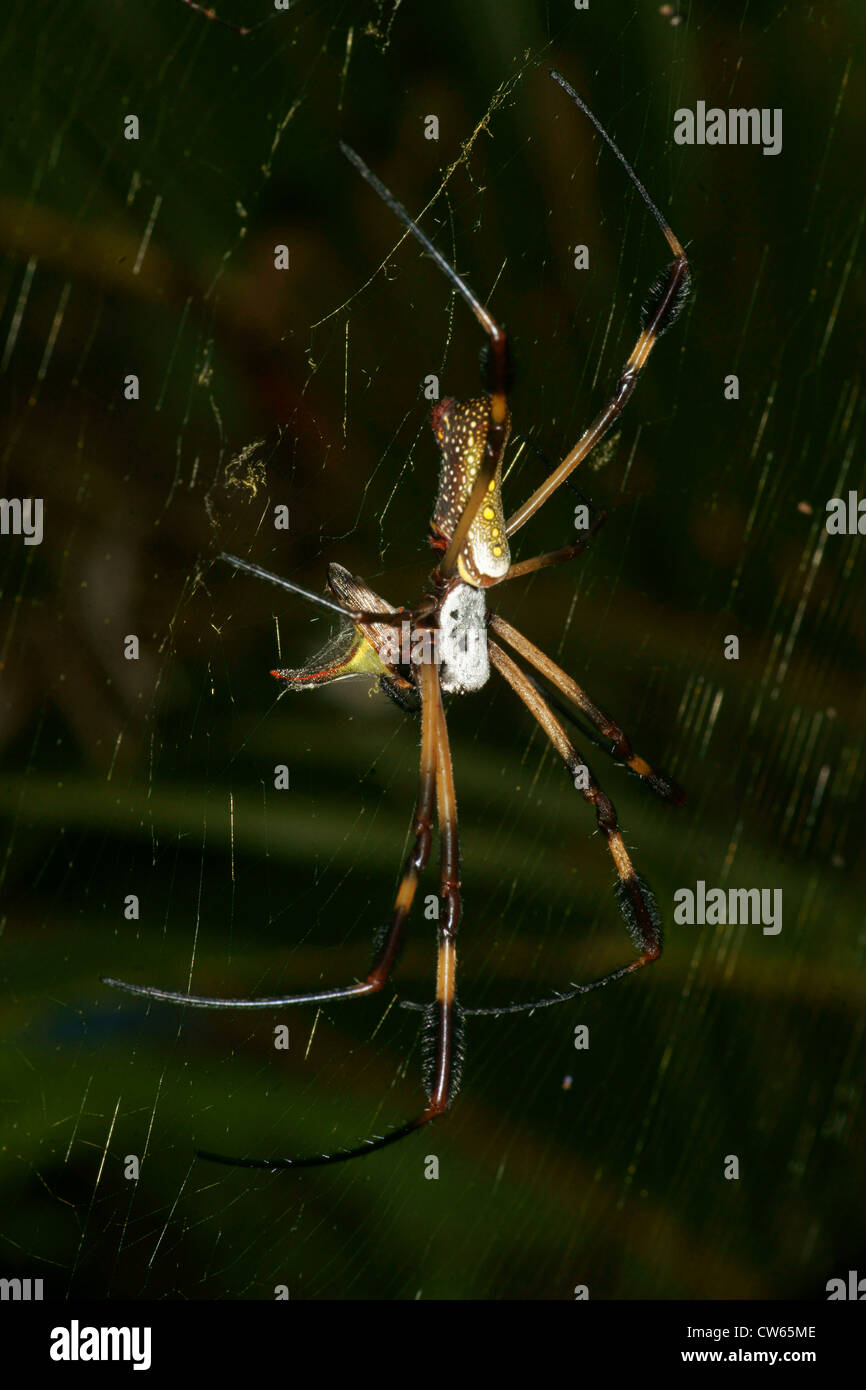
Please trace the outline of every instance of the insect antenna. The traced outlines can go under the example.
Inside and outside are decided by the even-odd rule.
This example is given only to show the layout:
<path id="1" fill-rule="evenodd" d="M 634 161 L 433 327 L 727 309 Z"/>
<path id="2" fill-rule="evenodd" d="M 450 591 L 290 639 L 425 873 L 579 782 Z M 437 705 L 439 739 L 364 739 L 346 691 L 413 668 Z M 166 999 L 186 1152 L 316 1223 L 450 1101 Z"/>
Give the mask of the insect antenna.
<path id="1" fill-rule="evenodd" d="M 405 615 L 402 609 L 392 613 L 371 614 L 347 609 L 336 602 L 313 592 L 287 579 L 239 557 L 222 551 L 217 558 L 241 570 L 338 614 L 341 618 L 356 622 L 375 620 L 379 624 L 394 625 L 402 621 Z"/>
<path id="2" fill-rule="evenodd" d="M 275 574 L 253 563 L 222 551 L 218 557 L 235 568 L 246 572 L 302 597 L 308 601 L 337 613 L 344 618 L 352 616 L 337 603 L 311 591 L 289 580 Z"/>

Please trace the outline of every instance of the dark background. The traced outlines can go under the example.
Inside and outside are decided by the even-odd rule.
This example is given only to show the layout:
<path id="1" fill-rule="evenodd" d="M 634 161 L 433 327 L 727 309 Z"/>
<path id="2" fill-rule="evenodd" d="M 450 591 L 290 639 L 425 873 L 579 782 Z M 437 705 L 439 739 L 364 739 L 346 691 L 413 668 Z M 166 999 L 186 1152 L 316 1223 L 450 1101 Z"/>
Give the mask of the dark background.
<path id="1" fill-rule="evenodd" d="M 2 496 L 45 498 L 43 545 L 2 539 L 3 1048 L 0 1273 L 45 1278 L 47 1297 L 269 1299 L 278 1283 L 303 1298 L 569 1298 L 580 1283 L 596 1298 L 822 1298 L 827 1280 L 864 1265 L 863 1064 L 863 539 L 826 536 L 825 502 L 862 485 L 863 11 L 853 4 L 693 3 L 674 25 L 655 2 L 370 4 L 301 2 L 244 38 L 175 1 L 20 4 L 4 7 L 0 319 L 4 432 Z M 334 557 L 398 603 L 421 593 L 437 465 L 422 381 L 464 398 L 478 391 L 479 330 L 433 266 L 400 237 L 396 222 L 338 153 L 338 138 L 352 143 L 414 213 L 461 159 L 424 225 L 512 333 L 517 363 L 506 511 L 516 508 L 594 414 L 633 344 L 643 294 L 667 258 L 660 234 L 613 159 L 545 72 L 562 68 L 622 145 L 692 256 L 696 288 L 687 312 L 656 352 L 615 437 L 579 480 L 610 518 L 587 557 L 495 593 L 493 604 L 561 662 L 690 793 L 676 812 L 590 749 L 668 924 L 666 955 L 653 969 L 558 1010 L 470 1022 L 464 1087 L 451 1116 L 420 1136 L 355 1164 L 290 1175 L 221 1169 L 193 1159 L 195 1145 L 270 1157 L 343 1146 L 409 1117 L 421 1104 L 418 1017 L 383 998 L 273 1016 L 152 1008 L 100 986 L 100 973 L 197 992 L 250 995 L 349 982 L 365 970 L 371 935 L 387 915 L 410 824 L 418 726 L 360 681 L 280 699 L 268 668 L 305 661 L 331 629 L 311 608 L 212 561 L 219 549 L 242 553 L 320 592 Z M 611 895 L 612 870 L 589 813 L 511 695 L 493 684 L 449 711 L 465 854 L 460 994 L 468 1005 L 532 998 L 622 963 L 631 949 Z M 673 111 L 696 103 L 783 108 L 783 152 L 673 145 Z M 784 890 L 784 927 L 672 925 L 673 892 L 707 885 Z M 433 985 L 433 930 L 419 912 L 395 983 L 402 998 L 427 998 Z M 574 498 L 563 490 L 518 538 L 521 557 L 571 539 Z M 226 18 L 251 23 L 269 13 L 268 0 L 227 0 Z M 274 1023 L 289 1024 L 291 1050 L 273 1051 Z M 291 791 L 273 791 L 274 764 L 290 766 Z M 290 533 L 273 531 L 275 504 L 290 506 Z M 572 269 L 574 244 L 590 246 L 590 271 Z M 275 244 L 290 246 L 290 271 L 273 270 Z M 128 1154 L 143 1158 L 138 1184 L 123 1177 Z M 740 636 L 740 661 L 723 659 L 725 635 Z M 138 403 L 122 399 L 129 372 L 142 381 Z M 123 919 L 127 894 L 141 898 L 140 922 Z M 140 117 L 140 140 L 122 138 L 127 113 Z M 739 375 L 740 400 L 722 398 L 727 374 Z M 575 1025 L 589 1026 L 590 1050 L 574 1050 Z M 129 633 L 140 636 L 140 660 L 123 660 Z M 439 142 L 422 138 L 428 114 L 439 116 Z M 740 1180 L 724 1179 L 726 1155 L 739 1156 Z"/>

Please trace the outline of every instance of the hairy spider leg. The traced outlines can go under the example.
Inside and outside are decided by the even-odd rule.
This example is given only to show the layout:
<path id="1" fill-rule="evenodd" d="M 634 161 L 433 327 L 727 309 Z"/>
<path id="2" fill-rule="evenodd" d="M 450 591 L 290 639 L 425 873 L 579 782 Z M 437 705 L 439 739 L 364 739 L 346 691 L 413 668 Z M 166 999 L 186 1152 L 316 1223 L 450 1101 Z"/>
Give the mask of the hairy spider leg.
<path id="1" fill-rule="evenodd" d="M 436 786 L 437 730 L 441 700 L 428 665 L 423 665 L 420 676 L 422 737 L 418 792 L 413 823 L 413 844 L 406 862 L 390 923 L 377 939 L 370 968 L 365 979 L 348 986 L 274 997 L 249 999 L 202 996 L 134 984 L 109 977 L 102 977 L 102 983 L 148 999 L 200 1008 L 258 1010 L 279 1008 L 308 1003 L 318 1004 L 377 993 L 384 986 L 395 961 L 403 928 L 414 898 L 418 878 L 429 858 L 434 795 Z"/>
<path id="2" fill-rule="evenodd" d="M 586 549 L 594 536 L 607 521 L 607 513 L 599 510 L 593 518 L 591 523 L 580 540 L 550 552 L 543 553 L 529 559 L 512 564 L 501 582 L 506 582 L 565 562 L 581 555 Z"/>
<path id="3" fill-rule="evenodd" d="M 456 572 L 461 554 L 470 532 L 494 484 L 509 433 L 508 391 L 510 367 L 507 333 L 482 305 L 469 286 L 433 244 L 404 207 L 351 147 L 341 141 L 341 150 L 365 180 L 430 256 L 454 288 L 470 307 L 489 339 L 487 420 L 481 460 L 468 498 L 437 568 L 439 575 L 446 579 Z"/>
<path id="4" fill-rule="evenodd" d="M 652 893 L 647 884 L 634 873 L 620 836 L 620 846 L 615 860 L 620 878 L 618 889 L 619 904 L 629 930 L 641 950 L 650 952 L 650 958 L 654 960 L 661 951 L 661 936 L 660 919 Z M 567 1002 L 633 972 L 649 960 L 638 959 L 594 981 L 577 985 L 548 997 L 508 1005 L 462 1008 L 462 1018 L 478 1016 L 496 1016 L 513 1013 L 526 1012 Z M 624 747 L 630 747 L 624 734 L 610 721 L 602 725 L 601 721 L 607 720 L 570 677 L 553 664 L 537 666 L 553 681 L 553 672 L 565 680 L 566 685 L 556 682 L 580 709 L 597 723 L 600 732 L 608 736 L 615 728 L 620 735 L 619 754 L 616 749 L 607 750 L 614 756 L 620 756 Z M 588 767 L 560 726 L 561 742 L 553 744 L 565 761 L 565 749 L 570 748 L 574 761 L 566 764 L 570 770 L 585 768 L 589 788 L 584 795 L 608 821 L 616 825 L 615 809 L 594 781 Z M 516 673 L 522 684 L 537 697 L 538 709 L 544 706 L 553 723 L 558 723 L 548 705 L 545 693 L 532 677 L 521 671 L 495 643 L 490 642 L 491 663 L 504 675 L 506 662 L 510 668 L 508 678 Z M 642 914 L 643 932 L 636 936 L 634 930 L 634 913 L 632 904 L 622 896 L 623 878 L 619 864 L 626 866 L 625 879 L 634 878 L 647 905 L 647 912 Z M 640 760 L 635 761 L 646 767 L 655 780 L 651 782 L 648 775 L 644 778 L 658 793 L 675 805 L 681 805 L 685 799 L 684 793 L 676 784 L 656 773 Z M 506 640 L 505 628 L 522 642 L 514 648 L 531 661 L 529 647 L 547 663 L 549 659 L 507 623 L 491 615 L 491 627 Z M 425 1011 L 428 1006 L 411 1000 L 402 1000 L 399 1007 L 416 1011 Z M 553 742 L 551 731 L 533 707 L 532 712 Z M 529 707 L 529 702 L 516 684 L 512 686 Z M 494 650 L 505 660 L 499 666 Z M 573 697 L 578 690 L 582 694 L 581 702 Z M 657 931 L 657 952 L 655 946 L 653 925 Z M 601 802 L 594 800 L 593 787 Z M 619 757 L 629 767 L 626 757 Z M 589 712 L 594 710 L 597 720 Z"/>
<path id="5" fill-rule="evenodd" d="M 452 1102 L 460 1083 L 463 1057 L 463 1014 L 456 997 L 457 950 L 456 939 L 462 916 L 462 902 L 460 888 L 460 854 L 457 806 L 446 714 L 443 708 L 438 725 L 437 788 L 437 812 L 440 840 L 440 915 L 437 932 L 437 973 L 436 1002 L 427 1012 L 426 1064 L 425 1077 L 429 1100 L 424 1122 L 437 1118 Z"/>
<path id="6" fill-rule="evenodd" d="M 652 893 L 645 881 L 636 873 L 625 845 L 613 804 L 594 779 L 587 764 L 542 696 L 525 674 L 499 645 L 491 640 L 488 645 L 491 663 L 534 717 L 563 761 L 572 779 L 582 776 L 581 794 L 595 809 L 598 827 L 604 836 L 618 875 L 616 896 L 629 933 L 639 954 L 631 962 L 593 981 L 573 987 L 552 997 L 525 1004 L 465 1010 L 465 1016 L 522 1012 L 563 1002 L 631 974 L 658 959 L 662 951 L 662 932 L 660 915 Z"/>
<path id="7" fill-rule="evenodd" d="M 424 1041 L 424 1069 L 428 1103 L 421 1113 L 401 1126 L 352 1148 L 300 1158 L 257 1159 L 230 1157 L 199 1149 L 198 1157 L 232 1166 L 272 1170 L 323 1166 L 355 1159 L 393 1145 L 442 1115 L 449 1108 L 460 1083 L 463 1052 L 463 1014 L 456 1000 L 456 935 L 461 915 L 458 826 L 452 762 L 437 665 L 430 661 L 421 666 L 422 721 L 426 710 L 427 720 L 422 738 L 422 767 L 418 806 L 424 810 L 416 819 L 416 842 L 399 889 L 394 919 L 377 957 L 389 970 L 395 955 L 397 937 L 414 898 L 418 876 L 429 855 L 433 786 L 435 782 L 440 841 L 440 900 L 444 908 L 438 928 L 436 1003 L 425 1006 Z"/>
<path id="8" fill-rule="evenodd" d="M 686 799 L 684 791 L 664 773 L 654 770 L 648 762 L 634 753 L 629 740 L 621 728 L 595 704 L 582 688 L 540 649 L 502 617 L 494 614 L 490 618 L 489 627 L 572 701 L 596 728 L 603 738 L 612 744 L 611 755 L 644 780 L 659 796 L 677 806 L 683 805 Z"/>
<path id="9" fill-rule="evenodd" d="M 611 398 L 565 458 L 539 487 L 507 521 L 506 532 L 509 537 L 519 530 L 597 445 L 623 410 L 654 346 L 664 331 L 673 324 L 687 298 L 690 282 L 690 270 L 685 251 L 632 168 L 615 143 L 574 89 L 561 74 L 552 69 L 550 75 L 585 114 L 624 168 L 635 188 L 658 223 L 675 258 L 668 269 L 652 286 L 642 312 L 640 335 L 618 379 Z"/>

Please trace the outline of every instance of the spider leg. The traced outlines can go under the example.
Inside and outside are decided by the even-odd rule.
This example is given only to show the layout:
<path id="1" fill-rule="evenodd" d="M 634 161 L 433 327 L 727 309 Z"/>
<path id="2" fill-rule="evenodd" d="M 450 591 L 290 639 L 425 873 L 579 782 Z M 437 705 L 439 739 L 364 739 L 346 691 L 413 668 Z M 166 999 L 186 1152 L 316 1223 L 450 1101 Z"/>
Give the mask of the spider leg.
<path id="1" fill-rule="evenodd" d="M 440 837 L 440 902 L 443 910 L 437 933 L 437 977 L 436 1002 L 427 1012 L 427 1065 L 425 1079 L 429 1098 L 425 1122 L 436 1118 L 449 1107 L 459 1086 L 463 1054 L 463 1012 L 456 999 L 456 937 L 462 916 L 458 819 L 451 753 L 445 713 L 442 709 L 437 730 L 437 813 Z"/>
<path id="2" fill-rule="evenodd" d="M 318 1004 L 375 993 L 382 989 L 395 962 L 403 928 L 414 898 L 419 876 L 429 858 L 438 751 L 437 734 L 441 703 L 438 687 L 438 673 L 427 666 L 421 666 L 421 715 L 422 731 L 419 785 L 414 818 L 414 841 L 405 865 L 390 923 L 377 942 L 369 971 L 365 979 L 348 986 L 289 995 L 251 999 L 200 996 L 134 984 L 109 977 L 102 977 L 102 983 L 148 999 L 200 1008 L 258 1010 L 279 1008 L 308 1003 Z"/>
<path id="3" fill-rule="evenodd" d="M 511 565 L 503 578 L 501 583 L 527 575 L 548 567 L 552 567 L 579 556 L 585 551 L 595 533 L 602 527 L 607 519 L 607 512 L 599 511 L 596 515 L 580 540 L 571 544 Z"/>
<path id="4" fill-rule="evenodd" d="M 666 327 L 672 323 L 688 290 L 689 268 L 685 253 L 676 241 L 679 251 L 659 287 L 654 287 L 648 304 L 644 311 L 644 325 L 637 342 L 618 379 L 611 398 L 565 458 L 517 511 L 506 522 L 506 533 L 509 538 L 526 523 L 598 444 L 621 413 L 633 391 L 652 349 Z"/>
<path id="5" fill-rule="evenodd" d="M 359 154 L 343 142 L 339 142 L 342 153 L 423 248 L 469 306 L 488 338 L 487 365 L 490 419 L 478 472 L 464 508 L 437 569 L 442 577 L 447 578 L 456 572 L 458 559 L 487 494 L 489 486 L 495 475 L 507 441 L 509 429 L 508 396 L 510 361 L 507 334 L 482 304 L 468 285 L 438 250 L 400 202 L 369 168 Z"/>
<path id="6" fill-rule="evenodd" d="M 456 948 L 455 939 L 461 916 L 458 825 L 452 761 L 436 665 L 430 661 L 421 668 L 423 709 L 428 709 L 427 735 L 434 741 L 435 784 L 440 835 L 440 901 L 445 906 L 438 930 L 436 1003 L 425 1006 L 424 1059 L 428 1104 L 418 1116 L 389 1132 L 350 1149 L 302 1158 L 257 1159 L 229 1157 L 199 1149 L 200 1158 L 232 1166 L 272 1170 L 323 1166 L 354 1159 L 393 1145 L 440 1116 L 450 1105 L 459 1086 L 462 1057 L 463 1014 L 456 999 Z M 403 896 L 406 913 L 414 895 L 417 872 L 412 873 L 413 858 L 411 854 L 398 897 L 398 910 Z M 422 778 L 423 795 L 431 797 L 428 813 L 432 808 L 432 775 Z M 427 814 L 425 846 L 429 854 L 430 820 Z"/>
<path id="7" fill-rule="evenodd" d="M 504 619 L 495 614 L 490 617 L 490 628 L 541 673 L 577 707 L 597 729 L 604 739 L 611 741 L 611 755 L 642 778 L 658 795 L 678 806 L 685 803 L 685 794 L 681 788 L 664 774 L 653 769 L 645 760 L 634 753 L 629 740 L 620 727 L 596 705 L 581 687 L 540 649 Z"/>
<path id="8" fill-rule="evenodd" d="M 674 257 L 668 269 L 652 287 L 642 313 L 640 334 L 633 350 L 620 374 L 610 399 L 564 459 L 550 474 L 546 480 L 507 521 L 506 532 L 509 538 L 538 510 L 600 441 L 623 410 L 658 338 L 675 320 L 687 296 L 690 280 L 690 269 L 685 251 L 635 173 L 616 145 L 569 83 L 557 71 L 550 74 L 587 116 L 623 166 L 643 200 L 659 224 Z"/>
<path id="9" fill-rule="evenodd" d="M 497 643 L 490 641 L 488 647 L 491 663 L 518 696 L 542 728 L 574 779 L 580 772 L 587 785 L 581 788 L 583 796 L 595 809 L 598 826 L 604 836 L 618 875 L 616 895 L 630 935 L 640 954 L 626 965 L 588 984 L 575 987 L 553 999 L 526 1006 L 531 1008 L 547 1002 L 553 1003 L 604 985 L 631 973 L 656 960 L 662 952 L 662 936 L 660 915 L 649 887 L 636 873 L 623 840 L 614 806 L 592 777 L 588 767 L 553 712 L 525 674 Z"/>

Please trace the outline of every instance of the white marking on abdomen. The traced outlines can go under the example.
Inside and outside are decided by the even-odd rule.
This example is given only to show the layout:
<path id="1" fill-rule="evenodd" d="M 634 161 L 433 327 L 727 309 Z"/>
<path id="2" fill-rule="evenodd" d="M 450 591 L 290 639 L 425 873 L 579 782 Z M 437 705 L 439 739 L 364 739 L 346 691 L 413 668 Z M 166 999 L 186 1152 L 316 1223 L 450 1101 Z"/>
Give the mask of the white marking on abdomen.
<path id="1" fill-rule="evenodd" d="M 489 678 L 490 671 L 487 645 L 486 604 L 483 589 L 459 582 L 449 593 L 441 609 L 439 641 L 440 681 L 443 692 L 464 693 L 481 689 Z"/>

